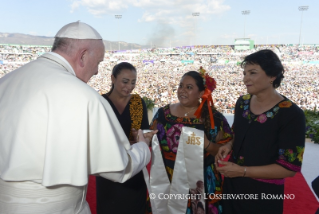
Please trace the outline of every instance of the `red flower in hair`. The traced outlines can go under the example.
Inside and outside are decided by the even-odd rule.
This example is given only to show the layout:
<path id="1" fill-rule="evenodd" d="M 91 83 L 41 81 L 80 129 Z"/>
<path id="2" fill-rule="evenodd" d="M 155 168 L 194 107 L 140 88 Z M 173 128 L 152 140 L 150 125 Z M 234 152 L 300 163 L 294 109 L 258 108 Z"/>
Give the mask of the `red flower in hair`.
<path id="1" fill-rule="evenodd" d="M 216 83 L 215 79 L 211 77 L 207 74 L 205 76 L 205 81 L 206 79 L 205 84 L 206 82 L 206 87 L 212 92 L 214 91 L 216 87 Z"/>
<path id="2" fill-rule="evenodd" d="M 214 78 L 211 77 L 207 74 L 205 69 L 203 69 L 202 65 L 199 70 L 199 72 L 202 77 L 203 78 L 205 87 L 211 91 L 212 93 L 213 91 L 214 89 L 215 91 L 216 86 L 216 82 Z"/>

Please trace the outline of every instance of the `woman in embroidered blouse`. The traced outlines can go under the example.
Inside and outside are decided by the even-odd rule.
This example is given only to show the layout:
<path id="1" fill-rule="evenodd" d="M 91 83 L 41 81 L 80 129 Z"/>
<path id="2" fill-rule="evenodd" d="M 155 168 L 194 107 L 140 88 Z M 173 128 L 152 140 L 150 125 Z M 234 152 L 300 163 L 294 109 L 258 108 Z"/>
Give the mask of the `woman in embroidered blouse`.
<path id="1" fill-rule="evenodd" d="M 135 67 L 129 63 L 123 62 L 114 66 L 111 77 L 112 81 L 112 87 L 109 93 L 102 95 L 110 104 L 122 127 L 126 135 L 132 144 L 136 141 L 134 128 L 135 130 L 142 129 L 149 129 L 149 125 L 145 101 L 137 94 L 131 94 L 131 93 L 135 87 L 137 76 Z M 100 214 L 110 213 L 123 214 L 131 213 L 138 214 L 144 214 L 147 208 L 146 204 L 147 202 L 147 190 L 142 171 L 124 183 L 119 183 L 108 180 L 101 177 L 96 177 L 97 207 L 97 213 Z"/>
<path id="2" fill-rule="evenodd" d="M 214 193 L 219 194 L 222 192 L 222 179 L 219 173 L 215 169 L 214 164 L 214 157 L 220 145 L 229 141 L 232 137 L 231 131 L 227 121 L 223 115 L 217 111 L 215 107 L 211 106 L 214 122 L 214 129 L 211 128 L 211 121 L 209 111 L 206 102 L 203 106 L 200 119 L 197 119 L 194 113 L 200 104 L 199 100 L 204 94 L 206 90 L 202 76 L 197 71 L 191 71 L 184 74 L 180 82 L 177 92 L 179 103 L 168 105 L 159 109 L 153 119 L 151 125 L 151 129 L 157 129 L 158 131 L 157 135 L 159 140 L 165 166 L 170 182 L 172 182 L 172 179 L 177 151 L 182 128 L 183 126 L 197 128 L 195 129 L 203 130 L 205 134 L 204 147 L 206 151 L 204 151 L 204 185 L 206 194 L 210 194 Z M 221 213 L 222 209 L 218 199 L 213 200 L 207 199 L 205 209 L 207 213 Z M 185 213 L 190 214 L 200 213 L 202 210 L 198 204 L 192 206 L 192 202 L 190 198 Z M 208 93 L 211 97 L 211 92 Z"/>
<path id="3" fill-rule="evenodd" d="M 233 140 L 221 147 L 215 157 L 216 164 L 224 164 L 216 169 L 225 176 L 224 187 L 224 193 L 235 194 L 238 198 L 231 200 L 222 200 L 225 213 L 283 213 L 284 178 L 294 176 L 296 172 L 300 172 L 303 155 L 305 140 L 305 119 L 303 111 L 290 100 L 276 91 L 284 77 L 284 68 L 280 60 L 276 54 L 270 50 L 261 50 L 245 57 L 241 65 L 244 69 L 243 73 L 244 75 L 243 81 L 246 86 L 248 94 L 241 97 L 237 100 L 233 128 L 234 136 Z M 222 160 L 232 149 L 232 153 L 228 162 Z M 244 199 L 238 194 L 247 194 Z M 248 198 L 248 194 L 255 194 L 252 196 Z"/>

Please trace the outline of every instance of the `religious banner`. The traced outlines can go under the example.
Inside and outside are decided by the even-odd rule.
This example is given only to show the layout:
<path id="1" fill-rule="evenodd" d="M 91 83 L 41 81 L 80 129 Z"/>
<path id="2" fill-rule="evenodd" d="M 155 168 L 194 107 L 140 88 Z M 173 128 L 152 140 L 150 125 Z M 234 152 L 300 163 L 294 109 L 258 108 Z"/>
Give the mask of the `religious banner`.
<path id="1" fill-rule="evenodd" d="M 152 158 L 150 176 L 145 168 L 143 172 L 146 184 L 147 185 L 153 214 L 185 214 L 187 207 L 188 201 L 190 198 L 192 204 L 192 208 L 196 213 L 202 211 L 205 213 L 205 197 L 203 165 L 204 155 L 204 132 L 194 128 L 186 127 L 182 127 L 182 132 L 179 141 L 176 157 L 173 177 L 170 183 L 163 160 L 157 135 L 153 135 L 152 148 Z"/>

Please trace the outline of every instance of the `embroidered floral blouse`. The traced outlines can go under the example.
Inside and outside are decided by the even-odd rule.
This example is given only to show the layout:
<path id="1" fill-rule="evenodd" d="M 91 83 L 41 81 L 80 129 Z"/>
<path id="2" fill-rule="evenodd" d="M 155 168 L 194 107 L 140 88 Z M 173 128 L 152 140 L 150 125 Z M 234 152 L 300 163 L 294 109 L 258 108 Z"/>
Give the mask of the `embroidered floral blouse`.
<path id="1" fill-rule="evenodd" d="M 259 115 L 253 114 L 250 110 L 250 105 L 251 95 L 247 94 L 239 98 L 236 104 L 235 113 L 235 117 L 233 127 L 235 138 L 233 153 L 230 160 L 240 165 L 251 166 L 258 166 L 276 163 L 289 170 L 299 172 L 301 168 L 305 141 L 305 119 L 303 111 L 296 105 L 286 97 L 269 110 Z M 268 183 L 283 184 L 284 180 L 282 179 L 269 180 L 263 179 L 256 179 Z"/>
<path id="2" fill-rule="evenodd" d="M 181 131 L 183 126 L 192 127 L 200 130 L 204 130 L 204 126 L 198 118 L 181 117 L 177 117 L 171 114 L 169 106 L 168 104 L 167 106 L 160 108 L 154 117 L 151 125 L 151 129 L 157 129 L 158 133 L 157 134 L 162 152 L 163 158 L 169 180 L 171 181 L 173 176 L 175 162 Z M 214 193 L 219 195 L 222 191 L 222 179 L 220 174 L 214 169 L 214 157 L 207 152 L 204 153 L 204 174 L 205 192 L 210 194 Z M 206 136 L 211 142 L 215 143 L 218 132 L 223 130 L 223 139 L 218 143 L 225 143 L 232 139 L 232 133 L 226 118 L 219 112 L 215 110 L 213 112 L 215 124 L 215 128 L 205 131 Z M 221 213 L 221 206 L 219 205 L 218 200 L 208 200 L 207 203 L 208 208 L 206 213 Z M 186 213 L 191 214 L 192 212 L 190 200 L 189 202 Z"/>

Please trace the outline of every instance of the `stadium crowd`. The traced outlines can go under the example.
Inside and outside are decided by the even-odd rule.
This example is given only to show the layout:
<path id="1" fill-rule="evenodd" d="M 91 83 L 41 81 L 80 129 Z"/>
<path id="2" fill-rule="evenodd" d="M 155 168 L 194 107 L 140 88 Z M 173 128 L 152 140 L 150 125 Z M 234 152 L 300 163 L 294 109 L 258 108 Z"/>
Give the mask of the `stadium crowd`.
<path id="1" fill-rule="evenodd" d="M 241 95 L 245 94 L 246 90 L 242 80 L 242 69 L 239 65 L 245 55 L 249 54 L 262 49 L 272 49 L 279 55 L 286 69 L 284 81 L 278 91 L 288 97 L 303 109 L 313 109 L 319 106 L 319 46 L 311 45 L 259 45 L 251 50 L 235 50 L 233 46 L 228 46 L 189 46 L 170 48 L 158 48 L 138 50 L 114 51 L 107 51 L 104 60 L 100 65 L 99 73 L 90 80 L 88 84 L 97 90 L 101 94 L 109 91 L 111 83 L 111 71 L 114 65 L 120 62 L 126 61 L 131 63 L 137 68 L 138 74 L 138 80 L 137 85 L 134 91 L 155 101 L 156 106 L 162 106 L 168 103 L 172 103 L 177 102 L 177 89 L 181 76 L 186 72 L 192 70 L 198 70 L 201 65 L 217 80 L 217 88 L 213 93 L 214 103 L 219 110 L 225 113 L 232 113 L 237 99 Z M 11 71 L 36 58 L 43 53 L 50 51 L 50 47 L 17 46 L 11 45 L 0 45 L 0 78 Z"/>

